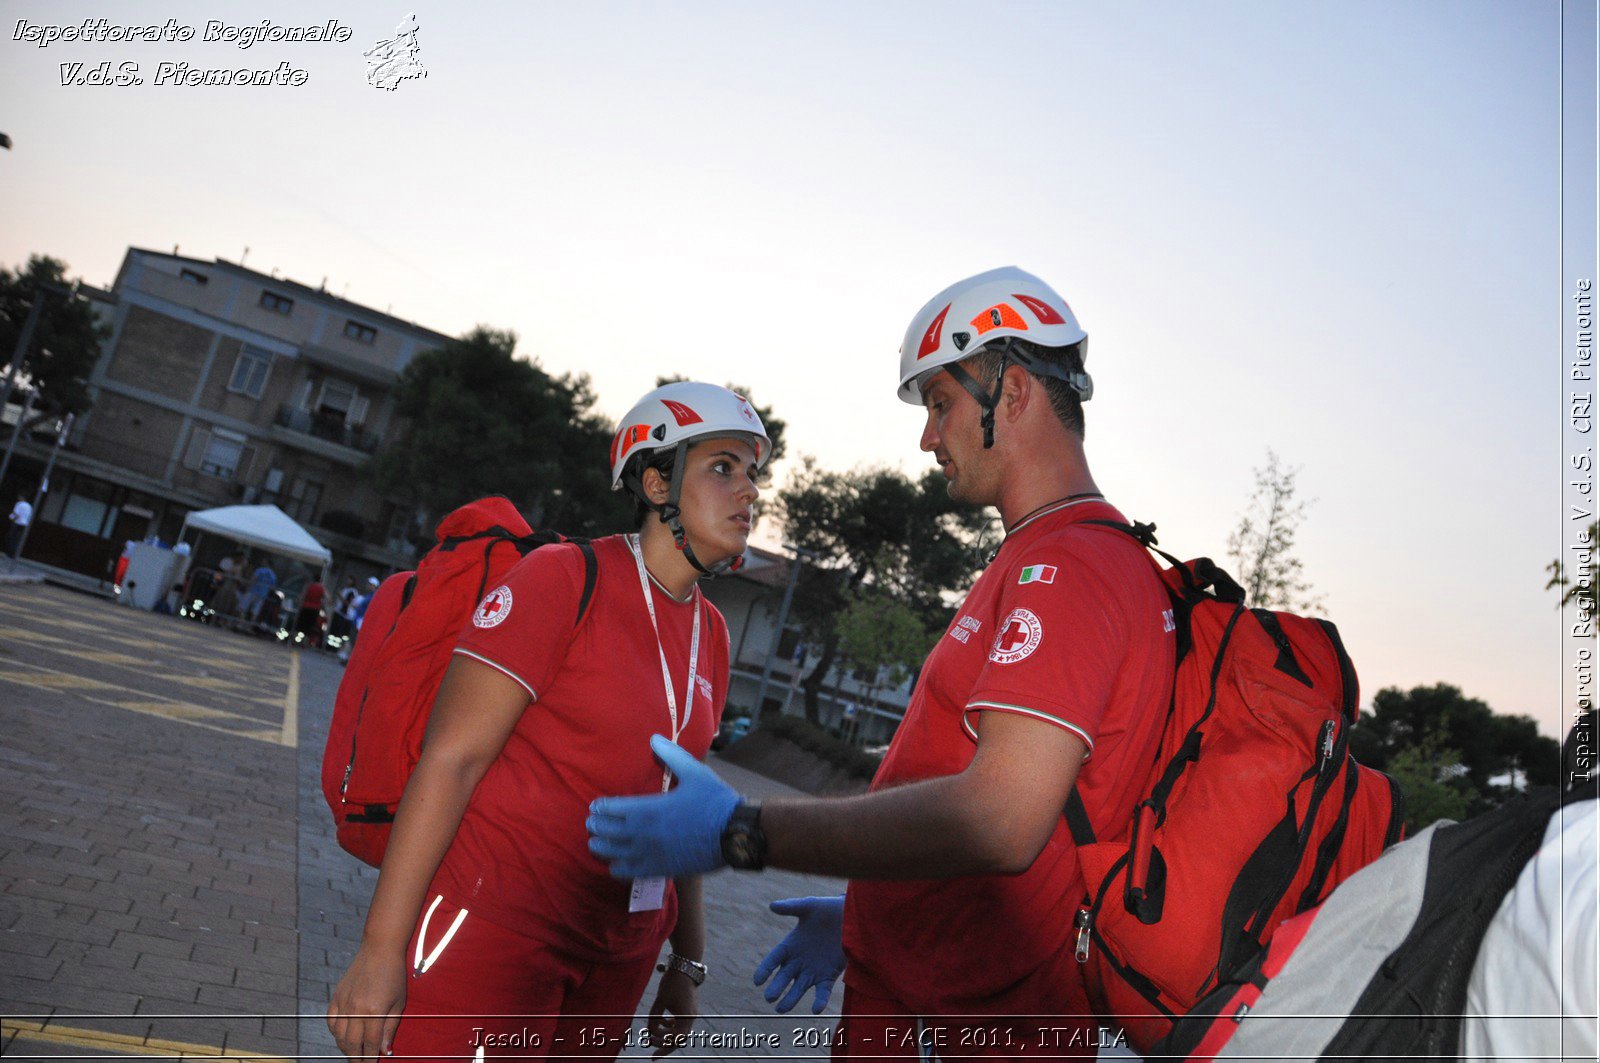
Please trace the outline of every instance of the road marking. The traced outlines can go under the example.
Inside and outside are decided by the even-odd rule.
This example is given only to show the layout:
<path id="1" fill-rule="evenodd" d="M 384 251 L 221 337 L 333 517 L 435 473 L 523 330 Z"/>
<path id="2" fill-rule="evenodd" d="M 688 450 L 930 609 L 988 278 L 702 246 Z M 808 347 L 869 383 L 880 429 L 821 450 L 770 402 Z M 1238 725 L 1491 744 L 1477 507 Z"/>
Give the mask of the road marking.
<path id="1" fill-rule="evenodd" d="M 17 662 L 42 674 L 32 674 L 14 670 L 0 671 L 0 680 L 47 690 L 71 689 L 84 700 L 112 707 L 160 717 L 241 737 L 280 744 L 282 735 L 280 729 L 263 730 L 261 725 L 267 722 L 256 718 L 181 701 L 65 673 L 39 665 Z M 207 718 L 236 720 L 253 725 L 250 731 L 204 722 Z M 85 691 L 91 689 L 123 691 L 124 699 L 93 696 Z M 132 695 L 142 700 L 127 700 L 126 695 Z"/>
<path id="2" fill-rule="evenodd" d="M 298 748 L 298 710 L 300 657 L 297 651 L 291 657 L 287 689 L 283 703 L 283 722 L 279 740 L 282 745 L 292 748 Z"/>
<path id="3" fill-rule="evenodd" d="M 225 1049 L 215 1046 L 173 1041 L 49 1024 L 41 1028 L 38 1023 L 0 1018 L 0 1030 L 16 1036 L 7 1054 L 27 1058 L 26 1054 L 16 1052 L 17 1042 L 34 1041 L 78 1047 L 122 1051 L 131 1048 L 144 1048 L 151 1052 L 139 1055 L 129 1054 L 127 1058 L 203 1057 L 218 1058 L 253 1059 L 266 1063 L 291 1063 L 287 1059 L 235 1049 Z"/>

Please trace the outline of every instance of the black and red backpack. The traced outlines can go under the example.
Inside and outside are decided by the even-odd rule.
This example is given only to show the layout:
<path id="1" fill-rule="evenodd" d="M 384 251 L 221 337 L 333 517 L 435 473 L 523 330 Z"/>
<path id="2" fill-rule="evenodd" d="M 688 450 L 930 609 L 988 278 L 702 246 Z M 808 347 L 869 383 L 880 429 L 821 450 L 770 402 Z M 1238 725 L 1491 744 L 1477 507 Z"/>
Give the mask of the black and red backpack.
<path id="1" fill-rule="evenodd" d="M 1134 1049 L 1147 1052 L 1195 1003 L 1268 946 L 1279 923 L 1322 902 L 1334 887 L 1402 837 L 1403 798 L 1392 778 L 1356 763 L 1347 748 L 1358 710 L 1358 680 L 1335 626 L 1326 620 L 1246 606 L 1243 588 L 1208 558 L 1185 562 L 1155 549 L 1170 567 L 1156 566 L 1173 608 L 1177 639 L 1174 689 L 1156 757 L 1127 828 L 1115 836 L 1097 836 L 1075 789 L 1065 810 L 1088 892 L 1076 914 L 1076 948 L 1097 1013 L 1124 1026 Z M 1155 550 L 1154 526 L 1089 521 L 1115 529 Z"/>
<path id="2" fill-rule="evenodd" d="M 396 574 L 380 585 L 368 607 L 335 701 L 321 772 L 322 789 L 336 824 L 339 845 L 368 864 L 380 866 L 400 797 L 418 761 L 429 716 L 459 636 L 476 606 L 522 557 L 541 546 L 570 541 L 584 552 L 585 578 L 577 620 L 582 621 L 596 584 L 597 564 L 589 542 L 546 531 L 533 531 L 507 499 L 494 497 L 477 500 L 450 513 L 436 528 L 437 543 L 412 572 Z"/>

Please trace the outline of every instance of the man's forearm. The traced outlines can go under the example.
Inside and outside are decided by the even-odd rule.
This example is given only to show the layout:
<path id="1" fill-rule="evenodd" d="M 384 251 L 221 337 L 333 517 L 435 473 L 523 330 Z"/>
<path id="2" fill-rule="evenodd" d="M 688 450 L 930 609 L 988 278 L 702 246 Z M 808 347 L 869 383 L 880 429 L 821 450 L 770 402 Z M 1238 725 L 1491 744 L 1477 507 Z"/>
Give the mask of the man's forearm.
<path id="1" fill-rule="evenodd" d="M 763 802 L 761 823 L 768 842 L 768 865 L 787 869 L 849 878 L 908 879 L 1023 871 L 1039 852 L 1028 840 L 1029 832 L 1018 830 L 999 802 L 971 792 L 978 788 L 964 774 L 932 779 L 856 797 L 839 799 L 798 799 Z"/>

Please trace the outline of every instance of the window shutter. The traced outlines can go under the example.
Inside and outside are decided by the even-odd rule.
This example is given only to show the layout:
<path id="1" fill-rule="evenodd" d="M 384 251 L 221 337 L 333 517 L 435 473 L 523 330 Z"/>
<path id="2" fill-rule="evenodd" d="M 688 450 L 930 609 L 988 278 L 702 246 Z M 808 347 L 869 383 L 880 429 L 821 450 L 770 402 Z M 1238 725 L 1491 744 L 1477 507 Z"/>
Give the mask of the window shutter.
<path id="1" fill-rule="evenodd" d="M 205 428 L 196 426 L 193 430 L 183 461 L 185 467 L 196 470 L 200 469 L 210 443 L 211 432 Z"/>
<path id="2" fill-rule="evenodd" d="M 363 425 L 369 410 L 370 400 L 367 396 L 363 396 L 358 394 L 352 403 L 346 417 L 347 424 L 353 427 Z"/>
<path id="3" fill-rule="evenodd" d="M 247 481 L 257 449 L 254 445 L 246 445 L 242 448 L 234 474 L 233 478 L 235 482 L 243 483 Z"/>

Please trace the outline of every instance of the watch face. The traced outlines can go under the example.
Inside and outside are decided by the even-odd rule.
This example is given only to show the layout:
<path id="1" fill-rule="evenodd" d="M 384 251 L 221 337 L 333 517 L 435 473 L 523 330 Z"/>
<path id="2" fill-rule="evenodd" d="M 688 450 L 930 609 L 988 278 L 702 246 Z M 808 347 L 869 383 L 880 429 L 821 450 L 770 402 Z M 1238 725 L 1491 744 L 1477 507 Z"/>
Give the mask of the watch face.
<path id="1" fill-rule="evenodd" d="M 756 858 L 756 847 L 748 830 L 740 828 L 733 831 L 730 836 L 729 843 L 731 862 L 736 866 L 746 866 Z"/>

